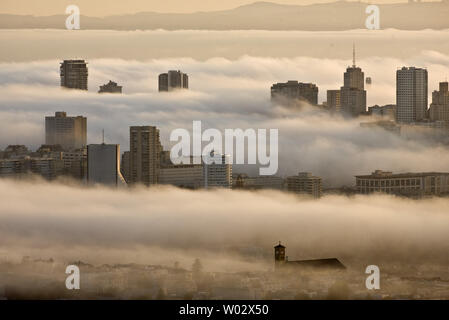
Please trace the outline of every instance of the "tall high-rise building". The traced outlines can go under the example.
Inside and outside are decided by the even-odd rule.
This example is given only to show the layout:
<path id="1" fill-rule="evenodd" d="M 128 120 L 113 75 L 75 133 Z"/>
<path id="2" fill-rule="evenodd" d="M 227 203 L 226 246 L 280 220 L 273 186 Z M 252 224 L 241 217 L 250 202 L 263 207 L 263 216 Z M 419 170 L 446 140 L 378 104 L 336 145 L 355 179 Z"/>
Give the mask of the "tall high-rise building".
<path id="1" fill-rule="evenodd" d="M 88 90 L 88 70 L 87 63 L 83 60 L 65 60 L 60 63 L 60 83 L 62 87 L 73 89 Z"/>
<path id="2" fill-rule="evenodd" d="M 428 74 L 426 69 L 411 67 L 403 67 L 396 72 L 396 121 L 403 123 L 410 123 L 424 120 L 426 118 L 428 101 Z"/>
<path id="3" fill-rule="evenodd" d="M 66 112 L 56 112 L 54 116 L 49 116 L 45 117 L 45 122 L 46 140 L 45 144 L 50 145 L 59 145 L 66 150 L 77 149 L 83 148 L 87 143 L 87 118 L 82 116 L 71 117 L 67 117 Z"/>
<path id="4" fill-rule="evenodd" d="M 205 188 L 232 188 L 232 165 L 230 159 L 230 155 L 220 155 L 216 154 L 212 151 L 210 155 L 206 157 L 206 161 L 203 164 L 203 180 Z"/>
<path id="5" fill-rule="evenodd" d="M 107 144 L 103 143 L 101 144 L 90 144 L 87 148 L 87 161 L 88 165 L 87 172 L 87 181 L 91 184 L 101 184 L 118 186 L 121 185 L 126 185 L 120 171 L 120 145 L 116 144 Z"/>
<path id="6" fill-rule="evenodd" d="M 139 183 L 149 186 L 159 183 L 160 165 L 160 160 L 162 148 L 159 131 L 155 126 L 130 126 L 130 166 L 129 179 L 128 183 L 134 184 Z"/>
<path id="7" fill-rule="evenodd" d="M 179 71 L 173 70 L 172 70 L 167 73 L 163 73 L 159 75 L 159 91 L 170 91 L 178 89 L 187 89 L 189 88 L 188 81 L 188 75 L 178 70 Z"/>
<path id="8" fill-rule="evenodd" d="M 334 112 L 338 112 L 337 113 L 341 111 L 341 91 L 339 90 L 327 90 L 327 105 L 330 110 L 330 111 Z"/>
<path id="9" fill-rule="evenodd" d="M 439 91 L 433 91 L 432 96 L 432 103 L 429 109 L 429 116 L 430 120 L 435 121 L 449 121 L 449 97 L 448 82 L 441 82 L 439 85 Z"/>
<path id="10" fill-rule="evenodd" d="M 322 185 L 321 178 L 314 176 L 310 173 L 306 172 L 301 172 L 295 176 L 290 176 L 286 178 L 286 186 L 288 191 L 300 194 L 304 194 L 309 195 L 315 198 L 321 197 Z"/>
<path id="11" fill-rule="evenodd" d="M 285 100 L 300 100 L 305 101 L 313 105 L 318 105 L 318 88 L 315 84 L 311 83 L 301 83 L 297 81 L 291 80 L 284 83 L 277 83 L 272 85 L 271 90 L 271 99 L 274 100 L 284 99 Z"/>
<path id="12" fill-rule="evenodd" d="M 357 116 L 366 112 L 366 92 L 364 89 L 364 74 L 360 68 L 356 66 L 355 57 L 355 46 L 353 49 L 353 63 L 352 67 L 348 67 L 344 75 L 344 84 L 340 90 L 341 92 L 340 97 L 341 109 L 344 114 L 353 116 Z"/>

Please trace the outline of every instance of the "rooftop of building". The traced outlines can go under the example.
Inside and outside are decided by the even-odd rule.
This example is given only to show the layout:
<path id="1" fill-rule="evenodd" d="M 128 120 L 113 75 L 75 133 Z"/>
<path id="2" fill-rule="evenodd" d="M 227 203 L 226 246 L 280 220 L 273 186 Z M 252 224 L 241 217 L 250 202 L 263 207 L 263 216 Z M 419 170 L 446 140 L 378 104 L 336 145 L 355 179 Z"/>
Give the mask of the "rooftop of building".
<path id="1" fill-rule="evenodd" d="M 388 178 L 407 178 L 422 177 L 431 176 L 444 175 L 448 175 L 449 177 L 449 172 L 431 172 L 409 173 L 398 173 L 394 174 L 394 173 L 387 171 L 377 170 L 375 171 L 369 175 L 357 175 L 354 177 L 359 178 L 381 179 Z"/>
<path id="2" fill-rule="evenodd" d="M 286 260 L 285 263 L 286 261 L 287 266 L 295 266 L 300 267 L 324 269 L 328 268 L 337 269 L 346 269 L 345 265 L 338 260 L 340 259 L 334 258 L 326 258 L 324 259 L 302 260 L 290 261 Z"/>

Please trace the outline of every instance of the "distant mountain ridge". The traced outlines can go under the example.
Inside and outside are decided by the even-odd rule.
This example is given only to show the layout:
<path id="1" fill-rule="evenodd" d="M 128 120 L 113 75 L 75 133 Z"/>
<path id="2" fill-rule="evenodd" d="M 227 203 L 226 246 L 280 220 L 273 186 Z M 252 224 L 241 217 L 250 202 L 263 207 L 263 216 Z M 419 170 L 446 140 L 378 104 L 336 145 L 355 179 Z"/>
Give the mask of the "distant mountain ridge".
<path id="1" fill-rule="evenodd" d="M 152 30 L 156 29 L 177 30 L 183 29 L 200 30 L 290 30 L 325 31 L 338 31 L 365 28 L 365 21 L 368 15 L 364 12 L 368 3 L 339 1 L 331 3 L 304 5 L 287 5 L 268 2 L 258 2 L 228 10 L 182 14 L 146 12 L 124 15 L 108 16 L 104 18 L 81 16 L 81 29 L 118 30 Z M 386 4 L 379 4 L 380 12 L 380 23 L 382 29 L 391 28 L 406 30 L 437 29 L 449 29 L 449 0 L 445 0 L 441 2 L 425 2 Z M 65 29 L 65 22 L 68 15 L 59 15 L 39 17 L 27 15 L 18 15 L 0 14 L 0 29 L 27 29 L 38 28 Z"/>

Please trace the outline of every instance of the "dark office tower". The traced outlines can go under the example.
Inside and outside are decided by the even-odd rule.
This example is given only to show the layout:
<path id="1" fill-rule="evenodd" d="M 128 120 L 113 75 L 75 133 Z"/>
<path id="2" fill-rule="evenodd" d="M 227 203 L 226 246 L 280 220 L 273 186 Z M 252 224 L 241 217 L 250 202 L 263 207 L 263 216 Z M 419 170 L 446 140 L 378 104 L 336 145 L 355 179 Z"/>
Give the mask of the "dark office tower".
<path id="1" fill-rule="evenodd" d="M 79 149 L 85 147 L 87 143 L 87 118 L 82 116 L 71 117 L 67 117 L 66 112 L 56 112 L 54 116 L 49 116 L 45 117 L 46 145 L 59 145 L 65 149 L 63 150 L 68 150 Z"/>
<path id="2" fill-rule="evenodd" d="M 67 88 L 84 90 L 88 90 L 88 72 L 87 63 L 83 60 L 64 60 L 60 65 L 60 80 L 61 86 Z"/>
<path id="3" fill-rule="evenodd" d="M 348 67 L 344 75 L 344 85 L 341 89 L 340 100 L 342 112 L 347 115 L 353 116 L 357 116 L 366 112 L 366 92 L 364 89 L 364 74 L 360 68 L 356 66 L 355 57 L 355 46 L 353 49 L 353 63 L 352 67 Z"/>
<path id="4" fill-rule="evenodd" d="M 179 71 L 170 70 L 172 71 L 168 71 L 168 73 L 164 73 L 159 75 L 159 91 L 170 91 L 178 89 L 188 89 L 188 75 L 178 70 Z"/>
<path id="5" fill-rule="evenodd" d="M 427 117 L 428 93 L 428 74 L 426 69 L 411 67 L 404 67 L 396 71 L 396 78 L 396 121 L 403 123 L 409 123 L 423 120 Z"/>
<path id="6" fill-rule="evenodd" d="M 115 186 L 126 185 L 120 171 L 120 145 L 116 144 L 107 144 L 103 143 L 101 144 L 90 144 L 87 148 L 87 161 L 88 165 L 87 176 L 87 182 L 90 184 L 102 184 Z"/>
<path id="7" fill-rule="evenodd" d="M 162 146 L 160 141 L 159 130 L 153 126 L 132 126 L 130 129 L 130 149 L 129 168 L 130 170 L 128 179 L 129 179 L 128 183 L 132 184 L 139 183 L 149 186 L 159 183 L 160 165 L 160 159 L 162 150 Z"/>
<path id="8" fill-rule="evenodd" d="M 318 101 L 318 88 L 315 84 L 311 83 L 301 83 L 297 81 L 291 80 L 284 83 L 277 83 L 272 85 L 271 90 L 271 100 L 283 100 L 288 102 L 291 101 L 300 100 L 305 101 L 313 105 L 317 105 Z"/>

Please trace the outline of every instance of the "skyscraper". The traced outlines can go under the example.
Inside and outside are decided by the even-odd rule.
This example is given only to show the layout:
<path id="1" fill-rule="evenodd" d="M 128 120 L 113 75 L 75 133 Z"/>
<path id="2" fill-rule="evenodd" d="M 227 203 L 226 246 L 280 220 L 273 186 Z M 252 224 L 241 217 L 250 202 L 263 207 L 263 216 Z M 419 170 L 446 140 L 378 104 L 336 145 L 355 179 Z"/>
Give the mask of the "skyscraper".
<path id="1" fill-rule="evenodd" d="M 121 185 L 125 185 L 125 182 L 120 172 L 120 145 L 116 144 L 107 144 L 104 143 L 100 144 L 90 144 L 87 148 L 87 159 L 88 164 L 87 175 L 87 181 L 91 184 L 96 184 L 96 183 L 116 186 Z"/>
<path id="2" fill-rule="evenodd" d="M 282 99 L 291 100 L 300 100 L 305 101 L 313 105 L 318 105 L 318 88 L 315 84 L 311 83 L 302 83 L 294 80 L 290 80 L 285 83 L 277 83 L 272 85 L 271 90 L 271 99 L 274 100 Z"/>
<path id="3" fill-rule="evenodd" d="M 159 130 L 153 126 L 130 126 L 130 162 L 129 183 L 140 183 L 148 186 L 160 183 L 159 182 L 160 164 L 160 159 L 162 150 L 162 146 L 160 140 Z"/>
<path id="4" fill-rule="evenodd" d="M 433 91 L 432 96 L 432 103 L 429 109 L 429 114 L 430 120 L 435 121 L 444 121 L 449 122 L 449 97 L 448 82 L 440 82 L 439 87 L 439 91 Z"/>
<path id="5" fill-rule="evenodd" d="M 173 70 L 172 70 L 167 73 L 163 73 L 159 75 L 159 91 L 170 91 L 178 89 L 188 89 L 188 75 L 178 70 L 179 71 Z"/>
<path id="6" fill-rule="evenodd" d="M 56 112 L 54 117 L 50 116 L 45 117 L 46 140 L 45 144 L 50 145 L 59 145 L 66 150 L 79 149 L 87 145 L 87 118 L 82 116 L 71 117 L 67 117 L 66 112 Z"/>
<path id="7" fill-rule="evenodd" d="M 64 60 L 60 65 L 60 83 L 62 87 L 73 89 L 88 90 L 88 72 L 87 63 L 83 60 Z"/>
<path id="8" fill-rule="evenodd" d="M 357 116 L 366 112 L 366 92 L 364 89 L 364 74 L 360 68 L 356 66 L 355 57 L 355 46 L 353 49 L 353 63 L 352 67 L 348 67 L 344 75 L 344 84 L 341 88 L 340 100 L 342 112 L 347 115 Z"/>
<path id="9" fill-rule="evenodd" d="M 428 74 L 426 69 L 411 67 L 404 67 L 396 71 L 396 106 L 397 104 L 396 113 L 396 121 L 403 123 L 409 123 L 424 120 L 426 117 L 428 101 Z"/>

